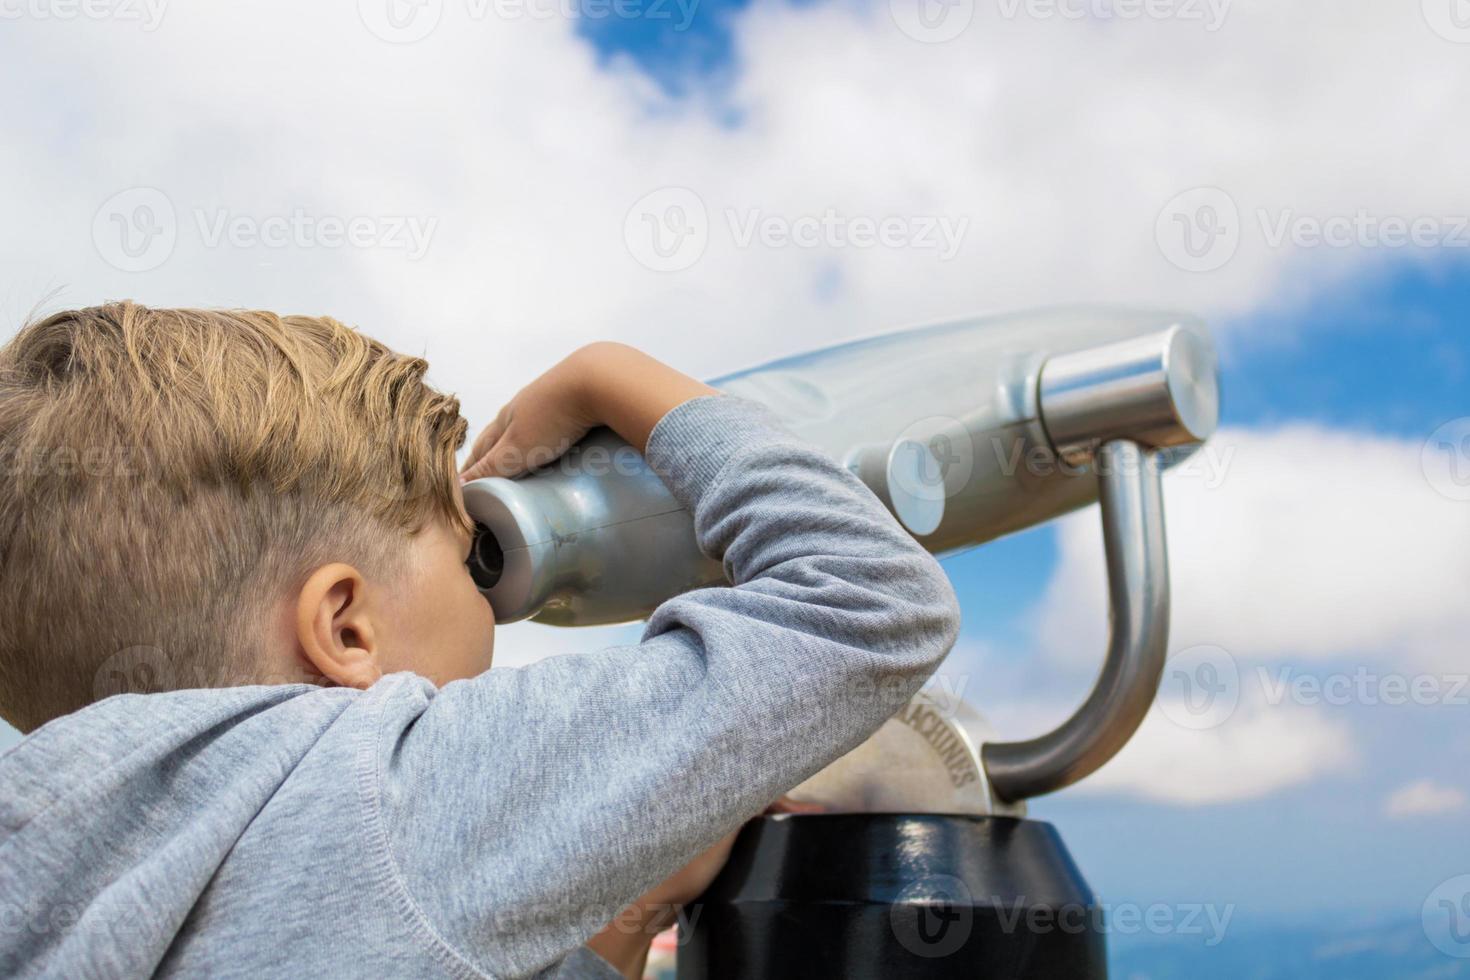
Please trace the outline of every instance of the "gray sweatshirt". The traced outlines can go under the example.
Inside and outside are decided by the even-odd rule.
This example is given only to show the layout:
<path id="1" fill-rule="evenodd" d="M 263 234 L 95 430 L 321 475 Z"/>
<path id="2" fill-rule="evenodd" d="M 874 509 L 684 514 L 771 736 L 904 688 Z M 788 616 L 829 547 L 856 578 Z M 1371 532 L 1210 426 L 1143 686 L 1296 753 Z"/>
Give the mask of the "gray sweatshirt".
<path id="1" fill-rule="evenodd" d="M 414 977 L 616 976 L 582 944 L 620 909 L 791 787 L 864 739 L 917 690 L 951 647 L 960 622 L 954 593 L 936 562 L 899 528 L 872 493 L 846 470 L 784 430 L 767 409 L 731 396 L 709 396 L 670 411 L 651 435 L 647 453 L 694 519 L 701 548 L 722 560 L 733 587 L 699 589 L 658 607 L 639 643 L 503 669 L 438 687 L 411 673 L 389 675 L 366 691 L 295 684 L 114 696 L 45 725 L 0 758 L 0 976 Z"/>

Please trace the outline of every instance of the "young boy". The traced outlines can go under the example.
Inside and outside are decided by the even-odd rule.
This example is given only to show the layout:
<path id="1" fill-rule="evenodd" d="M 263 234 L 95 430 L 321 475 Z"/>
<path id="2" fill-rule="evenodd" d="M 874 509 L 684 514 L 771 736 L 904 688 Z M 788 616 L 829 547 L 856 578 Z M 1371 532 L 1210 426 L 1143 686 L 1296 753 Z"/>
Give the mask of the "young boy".
<path id="1" fill-rule="evenodd" d="M 866 738 L 916 690 L 952 645 L 958 626 L 957 602 L 943 573 L 852 474 L 785 431 L 762 406 L 721 394 L 623 345 L 597 344 L 579 350 L 518 394 L 477 442 L 466 475 L 519 472 L 525 459 L 606 424 L 647 456 L 694 519 L 701 548 L 722 559 L 733 587 L 694 590 L 658 607 L 638 644 L 491 671 L 493 616 L 464 567 L 470 539 L 453 458 L 466 433 L 457 402 L 422 383 L 426 366 L 328 319 L 115 305 L 58 314 L 22 330 L 0 354 L 0 715 L 30 735 L 0 761 L 0 976 L 499 977 L 634 975 L 668 905 L 694 898 L 721 864 L 721 848 L 677 872 L 784 791 Z M 154 693 L 111 695 L 143 680 Z"/>

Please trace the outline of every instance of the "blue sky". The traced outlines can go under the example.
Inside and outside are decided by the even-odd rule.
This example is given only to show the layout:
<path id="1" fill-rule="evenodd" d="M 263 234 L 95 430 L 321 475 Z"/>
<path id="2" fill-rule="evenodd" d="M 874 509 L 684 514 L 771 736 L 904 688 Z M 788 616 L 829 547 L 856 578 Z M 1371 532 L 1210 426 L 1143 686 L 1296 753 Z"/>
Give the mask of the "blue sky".
<path id="1" fill-rule="evenodd" d="M 686 31 L 679 14 L 588 19 L 514 15 L 516 2 L 429 1 L 409 38 L 379 18 L 381 4 L 220 3 L 174 0 L 153 27 L 124 21 L 122 4 L 67 21 L 42 4 L 0 30 L 0 189 L 15 234 L 0 237 L 0 318 L 16 325 L 31 311 L 129 297 L 157 305 L 239 306 L 332 315 L 430 360 L 434 383 L 460 394 L 472 426 L 484 422 L 530 376 L 582 342 L 612 336 L 704 377 L 872 333 L 961 315 L 1096 300 L 1196 310 L 1215 326 L 1224 365 L 1224 429 L 1212 444 L 1230 470 L 1217 488 L 1195 477 L 1168 484 L 1178 648 L 1225 647 L 1246 679 L 1281 669 L 1330 678 L 1361 669 L 1445 678 L 1466 671 L 1470 513 L 1421 474 L 1420 450 L 1441 422 L 1468 417 L 1470 258 L 1464 248 L 1299 248 L 1266 242 L 1251 215 L 1470 215 L 1467 31 L 1433 15 L 1438 0 L 1236 0 L 1219 31 L 1179 17 L 1051 19 L 1026 13 L 1041 0 L 979 3 L 964 34 L 942 43 L 902 19 L 908 0 L 699 3 Z M 1411 920 L 1438 882 L 1470 870 L 1467 706 L 1249 705 L 1205 735 L 1148 723 L 1114 765 L 1032 810 L 1058 823 L 1096 888 L 1111 901 L 1235 901 L 1243 918 L 1311 917 L 1336 909 Z M 1102 624 L 1094 515 L 1086 513 L 944 560 L 965 603 L 966 628 L 950 668 L 969 675 L 966 695 L 1014 736 L 1078 702 L 1092 677 Z M 791 222 L 829 211 L 847 219 L 935 216 L 969 222 L 960 250 L 947 260 L 923 249 L 741 245 L 732 229 L 755 215 Z M 1223 202 L 1241 210 L 1240 251 L 1215 270 L 1196 272 L 1158 230 L 1175 200 Z M 698 251 L 680 269 L 662 269 L 633 233 L 673 195 L 710 218 Z M 255 229 L 292 214 L 368 221 L 366 244 L 341 248 L 312 236 L 280 246 L 210 237 L 209 228 Z M 507 661 L 582 648 L 604 636 L 509 627 L 496 646 Z M 136 256 L 106 236 L 146 207 L 170 229 Z M 388 232 L 406 215 L 432 234 L 412 256 Z"/>
<path id="2" fill-rule="evenodd" d="M 1334 918 L 1344 911 L 1374 917 L 1415 917 L 1428 886 L 1470 865 L 1462 817 L 1412 826 L 1389 820 L 1381 813 L 1381 799 L 1409 773 L 1428 772 L 1462 787 L 1470 758 L 1464 708 L 1372 705 L 1339 708 L 1358 732 L 1368 733 L 1358 771 L 1248 802 L 1184 808 L 1064 793 L 1034 803 L 1031 815 L 1057 822 L 1096 888 L 1111 901 L 1238 902 L 1239 922 Z M 1350 290 L 1316 297 L 1300 308 L 1245 317 L 1222 350 L 1225 426 L 1272 427 L 1301 422 L 1421 439 L 1443 422 L 1467 414 L 1466 379 L 1470 356 L 1470 264 L 1442 264 L 1428 269 L 1394 262 Z M 1056 567 L 1056 531 L 1044 526 L 944 561 L 964 602 L 967 634 L 1026 655 L 1029 611 Z M 976 701 L 991 706 L 1005 694 L 987 689 L 981 677 Z"/>
<path id="3" fill-rule="evenodd" d="M 1238 803 L 1180 806 L 1067 792 L 1033 804 L 1032 815 L 1057 822 L 1096 889 L 1113 902 L 1236 902 L 1242 924 L 1341 919 L 1342 913 L 1375 919 L 1416 919 L 1426 891 L 1448 875 L 1470 870 L 1470 848 L 1463 835 L 1463 816 L 1408 824 L 1386 818 L 1381 801 L 1412 772 L 1464 787 L 1470 755 L 1462 708 L 1361 705 L 1333 709 L 1364 737 L 1354 770 Z M 1467 415 L 1466 383 L 1470 376 L 1470 264 L 1462 256 L 1383 254 L 1344 282 L 1215 320 L 1222 338 L 1225 426 L 1270 430 L 1301 423 L 1419 442 L 1444 421 Z M 982 642 L 1000 659 L 1027 657 L 1034 609 L 1058 562 L 1056 529 L 1044 526 L 944 561 L 964 602 L 967 639 Z M 745 3 L 706 0 L 689 30 L 681 33 L 660 20 L 583 21 L 582 33 L 609 62 L 626 56 L 680 96 L 720 89 L 732 68 L 730 37 L 721 25 Z M 969 691 L 983 708 L 1006 696 L 981 679 Z M 1331 666 L 1307 661 L 1300 669 L 1325 673 Z"/>

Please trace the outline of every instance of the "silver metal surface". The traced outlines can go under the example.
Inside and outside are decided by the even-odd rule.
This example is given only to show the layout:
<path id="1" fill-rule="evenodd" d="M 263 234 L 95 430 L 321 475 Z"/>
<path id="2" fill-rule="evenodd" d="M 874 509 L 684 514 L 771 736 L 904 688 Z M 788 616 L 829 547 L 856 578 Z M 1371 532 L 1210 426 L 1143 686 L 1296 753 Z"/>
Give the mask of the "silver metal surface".
<path id="1" fill-rule="evenodd" d="M 975 709 L 944 685 L 931 682 L 863 743 L 787 793 L 796 802 L 820 805 L 827 812 L 886 812 L 1024 816 L 1025 803 L 1009 803 L 995 798 L 980 758 L 981 748 L 995 732 Z"/>
<path id="2" fill-rule="evenodd" d="M 1212 426 L 1216 399 L 1212 344 L 1201 322 L 1175 313 L 1084 307 L 973 319 L 879 336 L 806 354 L 713 380 L 718 389 L 765 404 L 795 433 L 848 465 L 929 551 L 939 554 L 983 543 L 1096 501 L 1099 483 L 1087 464 L 1087 449 L 1100 435 L 1136 438 L 1148 445 L 1176 445 L 1185 431 L 1202 438 Z M 592 625 L 644 618 L 659 602 L 684 590 L 725 582 L 721 566 L 697 552 L 690 518 L 638 455 L 613 435 L 600 430 L 548 469 L 519 480 L 480 480 L 465 486 L 469 513 L 503 539 L 504 574 L 488 595 L 501 623 L 528 618 L 557 625 Z M 1088 423 L 1093 414 L 1104 416 L 1107 424 Z"/>
<path id="3" fill-rule="evenodd" d="M 1044 427 L 1054 447 L 1070 464 L 1084 464 L 1099 444 L 1114 438 L 1127 438 L 1154 449 L 1200 443 L 1213 433 L 1220 413 L 1215 355 L 1210 345 L 1196 333 L 1174 325 L 1165 330 L 1053 357 L 1043 366 L 1040 378 L 1040 409 Z"/>
<path id="4" fill-rule="evenodd" d="M 498 539 L 504 554 L 503 572 L 496 586 L 484 591 L 500 623 L 535 617 L 538 622 L 567 626 L 645 618 L 664 598 L 724 579 L 722 567 L 698 551 L 691 515 L 678 504 L 657 475 L 634 449 L 605 428 L 594 432 L 549 467 L 521 480 L 490 478 L 468 482 L 463 487 L 466 510 Z"/>
<path id="5" fill-rule="evenodd" d="M 871 489 L 911 534 L 919 537 L 933 533 L 943 520 L 945 505 L 944 464 L 926 441 L 905 436 L 890 444 L 869 444 L 850 451 L 844 461 L 845 465 Z"/>
<path id="6" fill-rule="evenodd" d="M 1060 789 L 1088 776 L 1116 754 L 1139 727 L 1155 696 L 1165 663 L 1169 624 L 1169 587 L 1161 485 L 1155 458 L 1131 440 L 1104 442 L 1094 460 L 1099 485 L 1109 594 L 1110 636 L 1106 657 L 1098 680 L 1081 708 L 1059 727 L 1039 737 L 1019 742 L 991 742 L 983 747 L 982 757 L 996 795 L 1004 800 L 1019 801 Z"/>

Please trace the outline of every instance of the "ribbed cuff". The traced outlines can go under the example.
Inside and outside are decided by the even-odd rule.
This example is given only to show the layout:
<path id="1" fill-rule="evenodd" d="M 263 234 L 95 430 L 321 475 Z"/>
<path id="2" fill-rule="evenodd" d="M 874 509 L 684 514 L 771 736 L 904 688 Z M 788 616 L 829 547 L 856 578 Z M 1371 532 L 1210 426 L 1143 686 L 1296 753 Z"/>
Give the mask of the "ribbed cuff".
<path id="1" fill-rule="evenodd" d="M 645 458 L 680 503 L 694 514 L 705 492 L 715 485 L 727 464 L 750 449 L 762 445 L 800 441 L 783 426 L 778 416 L 759 403 L 728 394 L 717 394 L 697 397 L 678 406 L 666 414 L 654 427 L 647 443 Z"/>

